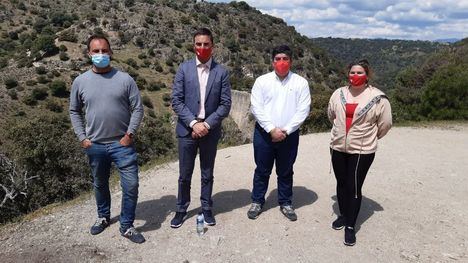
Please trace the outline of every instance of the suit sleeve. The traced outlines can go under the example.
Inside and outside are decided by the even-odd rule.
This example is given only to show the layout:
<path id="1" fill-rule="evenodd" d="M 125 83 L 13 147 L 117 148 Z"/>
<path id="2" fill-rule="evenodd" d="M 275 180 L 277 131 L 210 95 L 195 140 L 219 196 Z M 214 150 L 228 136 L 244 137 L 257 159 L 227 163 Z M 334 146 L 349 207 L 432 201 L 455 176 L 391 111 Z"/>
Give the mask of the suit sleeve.
<path id="1" fill-rule="evenodd" d="M 179 68 L 174 78 L 173 88 L 172 93 L 172 107 L 174 111 L 178 116 L 179 120 L 181 120 L 189 128 L 191 122 L 197 118 L 188 108 L 185 103 L 185 91 L 184 93 L 185 87 L 184 82 L 185 78 L 184 65 L 183 63 Z"/>
<path id="2" fill-rule="evenodd" d="M 229 74 L 227 70 L 223 70 L 221 81 L 221 87 L 220 100 L 216 110 L 205 119 L 205 122 L 209 125 L 210 129 L 212 129 L 220 126 L 223 119 L 227 117 L 230 111 L 231 107 L 231 87 L 229 78 Z"/>

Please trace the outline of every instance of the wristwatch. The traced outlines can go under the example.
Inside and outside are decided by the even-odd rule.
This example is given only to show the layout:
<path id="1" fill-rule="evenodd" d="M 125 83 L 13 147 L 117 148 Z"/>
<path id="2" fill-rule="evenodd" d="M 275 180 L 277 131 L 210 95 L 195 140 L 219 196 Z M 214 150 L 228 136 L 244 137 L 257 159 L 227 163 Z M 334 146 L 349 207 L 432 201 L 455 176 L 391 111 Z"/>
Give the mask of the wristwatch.
<path id="1" fill-rule="evenodd" d="M 133 133 L 129 133 L 127 131 L 126 135 L 130 138 L 133 139 L 134 135 Z"/>

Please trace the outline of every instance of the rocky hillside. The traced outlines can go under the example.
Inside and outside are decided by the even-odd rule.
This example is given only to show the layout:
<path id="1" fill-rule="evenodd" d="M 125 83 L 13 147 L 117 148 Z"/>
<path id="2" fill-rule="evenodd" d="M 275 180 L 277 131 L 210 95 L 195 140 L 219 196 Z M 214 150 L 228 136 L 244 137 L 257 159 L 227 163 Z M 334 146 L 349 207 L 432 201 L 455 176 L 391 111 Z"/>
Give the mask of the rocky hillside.
<path id="1" fill-rule="evenodd" d="M 192 31 L 202 26 L 211 28 L 215 36 L 215 58 L 230 69 L 233 89 L 248 91 L 257 76 L 270 71 L 270 54 L 272 47 L 287 42 L 294 50 L 294 70 L 308 79 L 314 96 L 314 106 L 303 132 L 327 129 L 325 106 L 332 89 L 340 84 L 339 67 L 325 52 L 280 19 L 264 14 L 242 2 L 225 4 L 208 3 L 201 1 L 135 0 L 90 2 L 57 0 L 23 1 L 0 1 L 0 186 L 0 223 L 48 204 L 72 198 L 90 187 L 86 161 L 71 130 L 67 114 L 69 90 L 72 81 L 76 76 L 91 67 L 86 53 L 85 40 L 93 33 L 108 35 L 115 54 L 113 64 L 133 76 L 142 92 L 145 109 L 145 117 L 137 138 L 137 148 L 141 165 L 157 159 L 166 159 L 174 155 L 173 116 L 170 107 L 170 85 L 180 62 L 194 56 L 192 49 Z M 226 145 L 238 144 L 246 141 L 231 117 L 224 122 L 222 143 Z"/>

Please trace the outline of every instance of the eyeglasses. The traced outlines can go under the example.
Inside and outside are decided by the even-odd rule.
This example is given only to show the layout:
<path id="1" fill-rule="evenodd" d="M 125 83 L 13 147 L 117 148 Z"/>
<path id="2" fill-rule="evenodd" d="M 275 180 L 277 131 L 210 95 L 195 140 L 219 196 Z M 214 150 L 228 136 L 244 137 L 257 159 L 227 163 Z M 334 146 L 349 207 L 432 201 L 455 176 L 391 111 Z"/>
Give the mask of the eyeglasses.
<path id="1" fill-rule="evenodd" d="M 278 61 L 282 60 L 284 61 L 288 61 L 291 59 L 288 57 L 274 57 L 274 61 Z"/>

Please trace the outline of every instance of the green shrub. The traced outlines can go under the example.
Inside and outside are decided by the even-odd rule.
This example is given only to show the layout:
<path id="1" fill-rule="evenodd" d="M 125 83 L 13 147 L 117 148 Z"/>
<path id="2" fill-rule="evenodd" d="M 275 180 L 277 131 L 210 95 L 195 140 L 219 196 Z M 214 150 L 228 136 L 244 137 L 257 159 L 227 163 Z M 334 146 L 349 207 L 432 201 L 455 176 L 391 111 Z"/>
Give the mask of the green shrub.
<path id="1" fill-rule="evenodd" d="M 148 85 L 147 90 L 150 91 L 157 91 L 163 88 L 166 88 L 166 84 L 159 81 L 155 82 L 152 82 Z"/>
<path id="2" fill-rule="evenodd" d="M 8 66 L 8 59 L 3 57 L 1 57 L 0 60 L 0 69 L 4 68 Z"/>
<path id="3" fill-rule="evenodd" d="M 66 52 L 60 52 L 59 59 L 60 57 L 60 60 L 64 61 L 68 61 L 70 59 Z"/>
<path id="4" fill-rule="evenodd" d="M 163 69 L 161 65 L 157 62 L 155 62 L 155 66 L 154 67 L 157 72 L 163 72 Z"/>
<path id="5" fill-rule="evenodd" d="M 66 46 L 65 45 L 61 45 L 60 44 L 59 49 L 61 52 L 66 52 L 68 50 Z"/>
<path id="6" fill-rule="evenodd" d="M 43 99 L 47 98 L 48 94 L 47 90 L 45 88 L 37 87 L 35 88 L 33 88 L 31 92 L 31 97 L 35 99 L 36 100 L 45 100 Z"/>
<path id="7" fill-rule="evenodd" d="M 9 78 L 5 80 L 4 83 L 7 89 L 11 89 L 17 86 L 18 86 L 18 82 L 15 79 Z"/>
<path id="8" fill-rule="evenodd" d="M 15 201 L 7 204 L 0 211 L 0 222 L 5 222 L 13 217 L 33 211 L 43 206 L 56 202 L 72 199 L 82 192 L 91 189 L 91 179 L 89 175 L 89 165 L 70 126 L 68 116 L 64 115 L 56 116 L 45 113 L 36 117 L 16 118 L 9 123 L 6 131 L 4 148 L 17 167 L 22 169 L 17 171 L 16 179 L 22 184 L 25 176 L 31 178 L 27 183 L 27 188 L 23 189 L 24 195 L 20 195 Z M 1 175 L 0 183 L 4 184 L 8 183 L 9 177 Z"/>
<path id="9" fill-rule="evenodd" d="M 22 102 L 27 105 L 29 106 L 33 106 L 37 104 L 37 100 L 30 94 L 28 95 L 23 97 Z"/>
<path id="10" fill-rule="evenodd" d="M 138 36 L 135 40 L 135 43 L 138 47 L 143 48 L 144 46 L 144 41 L 142 37 Z"/>
<path id="11" fill-rule="evenodd" d="M 50 35 L 40 35 L 35 39 L 33 43 L 32 50 L 33 53 L 41 51 L 41 52 L 45 52 L 43 56 L 51 56 L 57 54 L 59 50 L 57 46 L 55 45 L 54 36 Z"/>
<path id="12" fill-rule="evenodd" d="M 10 89 L 7 91 L 7 95 L 13 100 L 17 100 L 18 98 L 17 94 L 16 89 Z"/>
<path id="13" fill-rule="evenodd" d="M 154 22 L 153 18 L 149 17 L 145 17 L 145 21 L 148 25 L 149 24 L 153 25 L 154 23 Z"/>
<path id="14" fill-rule="evenodd" d="M 135 59 L 131 58 L 129 58 L 124 62 L 128 65 L 136 69 L 140 68 L 138 66 L 138 64 Z"/>
<path id="15" fill-rule="evenodd" d="M 65 82 L 61 80 L 53 80 L 49 85 L 49 89 L 50 89 L 53 96 L 60 97 L 67 97 L 69 94 L 67 90 L 67 87 Z"/>
<path id="16" fill-rule="evenodd" d="M 149 108 L 153 109 L 154 107 L 152 102 L 150 98 L 146 95 L 145 94 L 142 98 L 142 101 L 143 105 Z"/>
<path id="17" fill-rule="evenodd" d="M 41 75 L 39 76 L 38 76 L 36 80 L 37 80 L 38 83 L 43 84 L 48 83 L 49 81 L 49 80 L 46 76 L 42 75 Z"/>
<path id="18" fill-rule="evenodd" d="M 35 70 L 37 74 L 42 75 L 46 74 L 48 71 L 44 66 L 38 66 L 40 67 L 36 67 Z"/>
<path id="19" fill-rule="evenodd" d="M 428 83 L 424 89 L 421 100 L 422 104 L 422 114 L 432 120 L 441 120 L 468 119 L 468 72 L 466 69 L 466 65 L 451 65 L 439 69 Z"/>
<path id="20" fill-rule="evenodd" d="M 58 35 L 58 40 L 61 41 L 66 41 L 76 43 L 78 40 L 78 38 L 76 34 L 74 29 L 70 29 L 62 32 Z"/>
<path id="21" fill-rule="evenodd" d="M 63 112 L 63 107 L 59 100 L 57 99 L 48 99 L 45 104 L 46 108 L 53 112 L 54 112 L 58 113 Z"/>
<path id="22" fill-rule="evenodd" d="M 138 160 L 139 164 L 143 164 L 158 158 L 167 158 L 175 156 L 175 137 L 170 122 L 170 115 L 166 116 L 157 116 L 150 118 L 144 118 L 143 122 L 138 130 L 136 138 L 136 147 L 138 154 Z"/>
<path id="23" fill-rule="evenodd" d="M 139 89 L 142 90 L 146 89 L 147 82 L 146 79 L 140 76 L 138 76 L 136 80 L 136 83 Z"/>
<path id="24" fill-rule="evenodd" d="M 173 58 L 172 57 L 168 57 L 165 62 L 167 66 L 172 67 L 173 65 Z"/>
<path id="25" fill-rule="evenodd" d="M 171 94 L 169 93 L 164 93 L 162 97 L 163 101 L 166 102 L 170 102 L 171 100 Z"/>

